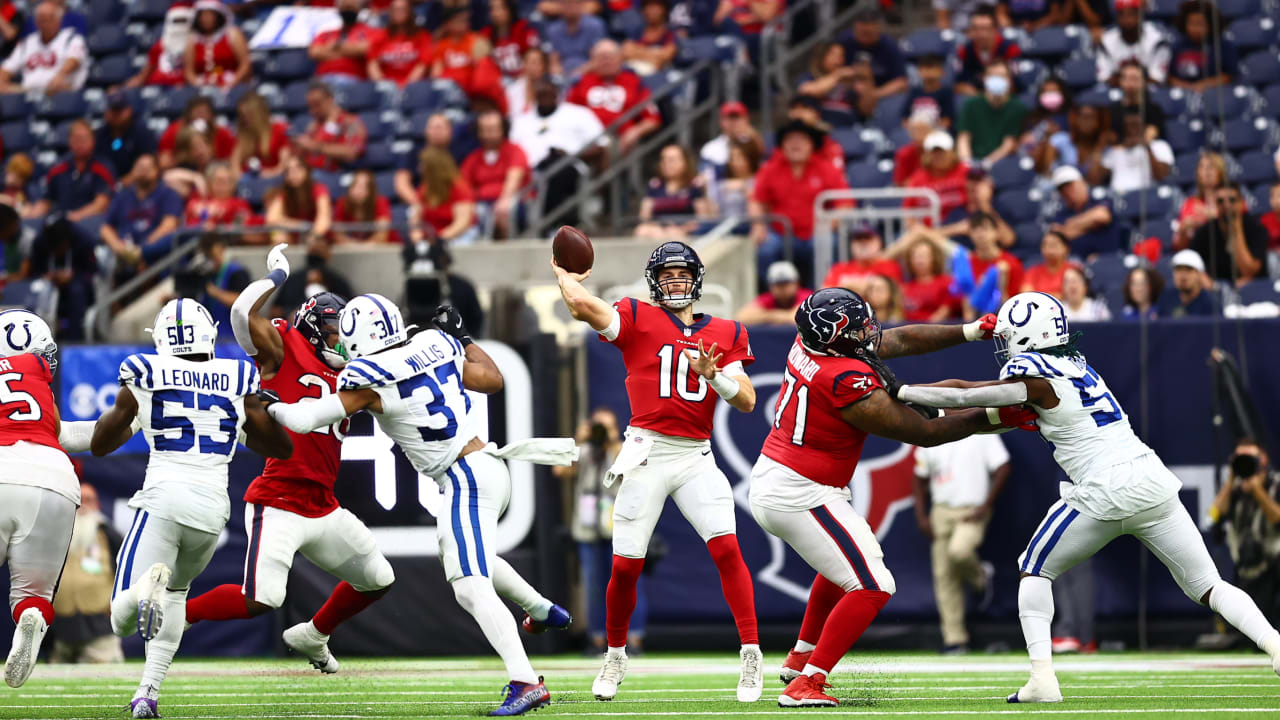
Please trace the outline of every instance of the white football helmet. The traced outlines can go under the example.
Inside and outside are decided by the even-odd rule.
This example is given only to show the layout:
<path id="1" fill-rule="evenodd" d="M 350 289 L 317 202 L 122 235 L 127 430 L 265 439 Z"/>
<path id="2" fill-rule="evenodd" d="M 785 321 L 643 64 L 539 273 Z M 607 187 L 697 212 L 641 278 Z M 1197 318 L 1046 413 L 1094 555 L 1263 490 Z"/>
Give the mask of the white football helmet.
<path id="1" fill-rule="evenodd" d="M 348 360 L 371 355 L 405 342 L 409 330 L 398 307 L 384 296 L 372 293 L 357 296 L 348 302 L 339 315 L 339 344 L 336 349 Z"/>
<path id="2" fill-rule="evenodd" d="M 999 309 L 993 337 L 996 346 L 995 355 L 1002 364 L 1022 352 L 1052 348 L 1069 342 L 1069 331 L 1065 310 L 1060 301 L 1049 294 L 1038 292 L 1024 292 L 1010 298 Z"/>
<path id="3" fill-rule="evenodd" d="M 0 312 L 0 333 L 4 333 L 0 342 L 0 357 L 10 357 L 23 354 L 35 354 L 44 358 L 53 372 L 57 365 L 56 353 L 58 348 L 51 330 L 45 321 L 32 312 L 21 309 L 12 309 Z"/>
<path id="4" fill-rule="evenodd" d="M 169 301 L 158 313 L 150 330 L 157 352 L 162 355 L 179 356 L 195 354 L 203 354 L 213 359 L 217 340 L 218 326 L 207 309 L 197 301 L 189 298 L 178 298 Z"/>

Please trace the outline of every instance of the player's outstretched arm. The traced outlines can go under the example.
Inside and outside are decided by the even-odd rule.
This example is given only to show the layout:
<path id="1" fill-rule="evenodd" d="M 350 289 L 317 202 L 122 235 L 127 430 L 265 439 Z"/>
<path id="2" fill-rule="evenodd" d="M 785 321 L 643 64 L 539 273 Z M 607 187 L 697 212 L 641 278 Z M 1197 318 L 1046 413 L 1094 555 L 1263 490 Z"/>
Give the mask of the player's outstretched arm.
<path id="1" fill-rule="evenodd" d="M 270 251 L 267 263 L 269 275 L 252 283 L 243 290 L 231 307 L 230 314 L 233 332 L 239 345 L 250 356 L 254 358 L 265 379 L 270 379 L 281 365 L 283 358 L 283 340 L 267 318 L 261 315 L 261 311 L 272 295 L 287 279 L 290 271 L 288 260 L 283 253 L 288 244 L 281 243 Z"/>
<path id="2" fill-rule="evenodd" d="M 127 386 L 122 385 L 111 408 L 98 418 L 94 428 L 89 448 L 95 456 L 105 456 L 122 446 L 134 433 L 133 425 L 138 409 L 137 401 Z"/>
<path id="3" fill-rule="evenodd" d="M 252 450 L 266 457 L 284 459 L 290 457 L 293 451 L 292 441 L 285 429 L 268 414 L 261 400 L 257 396 L 249 395 L 244 398 L 245 420 L 245 443 Z"/>
<path id="4" fill-rule="evenodd" d="M 265 406 L 266 411 L 275 421 L 297 434 L 306 434 L 338 422 L 350 415 L 365 409 L 381 411 L 380 399 L 374 390 L 366 388 L 352 390 L 342 390 L 315 400 L 309 400 L 293 403 L 282 403 L 274 391 L 260 390 L 257 397 Z"/>
<path id="5" fill-rule="evenodd" d="M 876 354 L 883 359 L 901 356 L 924 354 L 967 342 L 991 339 L 997 316 L 989 314 L 971 322 L 961 325 L 923 324 L 908 325 L 889 329 L 884 331 Z"/>
<path id="6" fill-rule="evenodd" d="M 1020 377 L 994 381 L 976 382 L 948 380 L 928 385 L 902 385 L 897 390 L 897 400 L 938 408 L 1005 407 L 1021 405 L 1029 402 L 1039 407 L 1050 409 L 1057 406 L 1058 399 L 1049 382 L 1041 378 Z"/>
<path id="7" fill-rule="evenodd" d="M 487 394 L 491 394 L 501 391 L 504 385 L 504 379 L 500 371 L 490 356 L 476 344 L 466 328 L 460 313 L 456 308 L 450 305 L 441 305 L 435 311 L 432 320 L 437 329 L 457 339 L 462 345 L 464 349 L 463 384 L 466 389 Z"/>
<path id="8" fill-rule="evenodd" d="M 571 273 L 559 267 L 552 258 L 551 265 L 557 277 L 563 300 L 573 319 L 585 322 L 598 332 L 606 330 L 613 320 L 615 310 L 603 300 L 592 295 L 580 284 L 591 274 L 590 270 L 584 273 Z"/>
<path id="9" fill-rule="evenodd" d="M 1001 410 L 993 422 L 986 409 L 965 410 L 930 419 L 894 400 L 883 389 L 877 389 L 841 411 L 842 418 L 850 425 L 866 432 L 902 442 L 925 447 L 931 447 L 955 441 L 976 433 L 1000 427 L 1015 427 L 1033 418 L 1029 411 L 1025 414 L 1011 410 Z"/>

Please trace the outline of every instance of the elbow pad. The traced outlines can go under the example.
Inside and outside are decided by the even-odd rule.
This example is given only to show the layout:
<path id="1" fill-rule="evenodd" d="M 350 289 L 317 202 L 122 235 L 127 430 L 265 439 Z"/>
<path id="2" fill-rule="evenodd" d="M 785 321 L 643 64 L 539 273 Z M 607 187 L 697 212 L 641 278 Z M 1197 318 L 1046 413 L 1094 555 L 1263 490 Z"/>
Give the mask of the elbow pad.
<path id="1" fill-rule="evenodd" d="M 1027 388 L 1023 383 L 1019 382 L 966 389 L 934 387 L 901 386 L 896 397 L 902 401 L 938 408 L 990 407 L 1002 407 L 1024 404 L 1028 398 Z"/>
<path id="2" fill-rule="evenodd" d="M 347 414 L 339 394 L 331 394 L 318 399 L 292 403 L 271 403 L 266 410 L 275 420 L 288 429 L 298 434 L 306 434 L 318 429 L 341 421 Z"/>

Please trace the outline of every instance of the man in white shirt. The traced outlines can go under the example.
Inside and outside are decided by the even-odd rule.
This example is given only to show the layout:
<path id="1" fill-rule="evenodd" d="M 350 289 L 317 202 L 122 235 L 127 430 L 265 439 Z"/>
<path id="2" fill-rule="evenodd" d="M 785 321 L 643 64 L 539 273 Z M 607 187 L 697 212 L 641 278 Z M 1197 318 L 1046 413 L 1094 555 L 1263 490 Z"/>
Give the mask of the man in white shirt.
<path id="1" fill-rule="evenodd" d="M 49 94 L 82 89 L 88 75 L 88 57 L 84 37 L 71 27 L 62 28 L 63 10 L 51 2 L 42 2 L 34 11 L 36 31 L 23 39 L 0 67 L 0 92 L 36 92 Z M 21 76 L 20 84 L 13 82 L 16 76 Z"/>
<path id="2" fill-rule="evenodd" d="M 982 542 L 995 500 L 1004 487 L 1010 473 L 1010 456 L 997 435 L 979 434 L 937 447 L 917 449 L 914 488 L 917 522 L 922 532 L 932 540 L 931 553 L 935 594 L 939 611 L 945 654 L 962 653 L 967 650 L 969 638 L 964 622 L 965 608 L 964 586 L 968 585 L 983 594 L 983 603 L 989 603 L 993 566 L 979 559 L 977 549 Z"/>
<path id="3" fill-rule="evenodd" d="M 542 81 L 534 89 L 535 108 L 514 119 L 510 133 L 510 140 L 518 145 L 526 153 L 530 166 L 537 167 L 555 151 L 573 155 L 595 141 L 603 148 L 609 141 L 604 135 L 604 128 L 594 112 L 583 106 L 560 101 L 557 87 L 548 81 Z"/>
<path id="4" fill-rule="evenodd" d="M 723 103 L 719 112 L 719 123 L 721 134 L 704 144 L 699 153 L 700 162 L 705 166 L 709 164 L 716 173 L 721 173 L 727 165 L 729 160 L 730 143 L 732 139 L 747 141 L 758 138 L 757 133 L 751 126 L 746 106 L 737 100 Z"/>
<path id="5" fill-rule="evenodd" d="M 1151 83 L 1163 85 L 1166 81 L 1172 52 L 1170 44 L 1162 31 L 1155 24 L 1142 20 L 1144 0 L 1115 0 L 1116 25 L 1107 29 L 1102 35 L 1096 61 L 1098 82 L 1109 82 L 1126 60 L 1134 59 L 1145 67 Z"/>
<path id="6" fill-rule="evenodd" d="M 1105 151 L 1101 159 L 1101 172 L 1110 176 L 1110 186 L 1113 192 L 1120 194 L 1148 188 L 1165 179 L 1171 172 L 1174 162 L 1173 152 L 1168 143 L 1160 139 L 1147 140 L 1144 120 L 1138 107 L 1126 112 L 1123 119 L 1124 135 L 1120 144 L 1113 145 Z"/>

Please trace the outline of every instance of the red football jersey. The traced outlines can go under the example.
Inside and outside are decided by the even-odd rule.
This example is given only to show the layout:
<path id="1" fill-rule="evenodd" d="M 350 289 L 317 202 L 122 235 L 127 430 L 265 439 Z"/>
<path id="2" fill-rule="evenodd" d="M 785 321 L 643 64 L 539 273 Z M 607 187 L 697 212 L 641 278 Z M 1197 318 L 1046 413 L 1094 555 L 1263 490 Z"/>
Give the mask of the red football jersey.
<path id="1" fill-rule="evenodd" d="M 596 114 L 602 124 L 607 127 L 634 106 L 648 104 L 646 108 L 621 127 L 618 131 L 624 131 L 642 120 L 661 122 L 661 115 L 651 101 L 651 92 L 635 72 L 625 69 L 609 81 L 595 73 L 586 73 L 566 96 L 565 101 L 589 107 Z"/>
<path id="2" fill-rule="evenodd" d="M 737 361 L 746 366 L 754 362 L 747 331 L 741 323 L 696 313 L 694 323 L 687 326 L 672 313 L 662 308 L 627 298 L 614 305 L 621 319 L 619 333 L 613 344 L 621 350 L 627 371 L 626 387 L 632 414 L 630 425 L 666 435 L 709 440 L 718 395 L 710 388 L 706 380 L 692 372 L 686 348 L 697 352 L 699 340 L 708 350 L 712 344 L 718 345 L 717 353 L 723 353 L 721 368 Z"/>
<path id="3" fill-rule="evenodd" d="M 0 359 L 0 445 L 8 446 L 20 441 L 24 441 L 59 449 L 56 405 L 51 387 L 52 373 L 48 364 L 42 357 L 31 353 Z"/>
<path id="4" fill-rule="evenodd" d="M 860 359 L 815 355 L 807 352 L 797 339 L 789 352 L 787 365 L 774 414 L 774 426 L 761 449 L 764 455 L 814 482 L 835 487 L 846 487 L 852 478 L 861 454 L 867 433 L 849 425 L 840 417 L 841 410 L 863 399 L 883 385 L 874 370 Z"/>
<path id="5" fill-rule="evenodd" d="M 245 502 L 274 507 L 308 517 L 321 517 L 339 507 L 333 492 L 340 464 L 341 438 L 326 426 L 304 436 L 288 431 L 294 447 L 292 455 L 286 459 L 268 458 L 262 475 L 252 482 L 244 497 Z M 284 343 L 283 360 L 277 373 L 269 380 L 262 379 L 262 387 L 278 392 L 283 402 L 289 403 L 309 398 L 316 399 L 335 392 L 338 374 L 317 357 L 312 346 L 298 330 L 282 319 L 272 320 Z"/>

